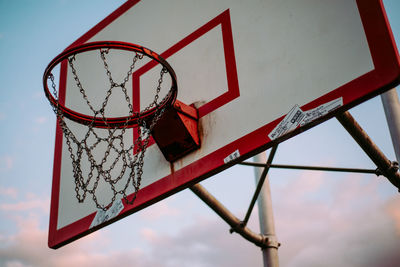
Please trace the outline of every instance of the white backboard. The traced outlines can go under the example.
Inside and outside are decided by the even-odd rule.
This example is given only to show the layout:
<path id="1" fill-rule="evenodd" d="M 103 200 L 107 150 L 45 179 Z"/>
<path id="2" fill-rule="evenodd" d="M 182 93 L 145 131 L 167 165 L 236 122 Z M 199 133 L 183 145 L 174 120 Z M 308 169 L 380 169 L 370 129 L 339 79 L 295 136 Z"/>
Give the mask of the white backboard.
<path id="1" fill-rule="evenodd" d="M 134 43 L 150 48 L 166 59 L 175 70 L 178 80 L 178 100 L 198 107 L 201 144 L 201 148 L 173 163 L 166 161 L 154 143 L 146 151 L 142 187 L 134 204 L 130 205 L 120 201 L 108 212 L 98 211 L 90 198 L 79 204 L 75 196 L 70 158 L 61 130 L 57 128 L 49 239 L 49 246 L 56 248 L 147 206 L 229 167 L 236 162 L 247 158 L 327 119 L 397 84 L 399 77 L 399 58 L 380 0 L 359 1 L 343 0 L 286 0 L 243 1 L 237 0 L 168 0 L 136 0 L 127 2 L 76 41 L 71 46 L 93 41 L 112 40 Z M 147 68 L 144 63 L 136 67 L 129 84 L 131 98 L 140 97 L 140 106 L 150 101 L 154 95 L 152 74 L 158 71 L 154 68 Z M 62 93 L 67 105 L 78 110 L 85 110 L 85 104 L 72 89 L 75 85 L 69 69 L 61 73 Z M 104 74 L 102 63 L 83 59 L 76 62 L 83 79 L 98 68 Z M 108 83 L 106 77 L 87 79 L 85 85 L 94 102 L 98 101 L 96 91 L 89 91 Z M 121 56 L 112 67 L 112 72 L 124 75 L 130 61 Z M 123 110 L 115 99 L 113 112 L 118 116 Z M 140 81 L 140 87 L 134 87 L 135 81 Z"/>

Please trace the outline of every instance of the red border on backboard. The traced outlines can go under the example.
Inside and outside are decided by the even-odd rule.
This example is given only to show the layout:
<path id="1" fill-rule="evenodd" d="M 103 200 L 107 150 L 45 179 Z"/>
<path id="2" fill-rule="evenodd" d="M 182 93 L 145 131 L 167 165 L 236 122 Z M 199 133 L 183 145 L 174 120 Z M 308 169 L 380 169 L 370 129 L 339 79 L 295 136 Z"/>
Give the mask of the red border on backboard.
<path id="1" fill-rule="evenodd" d="M 198 106 L 199 118 L 200 118 L 238 97 L 240 94 L 236 68 L 236 64 L 233 41 L 232 30 L 229 9 L 228 9 L 180 41 L 164 52 L 159 55 L 167 60 L 171 56 L 205 34 L 219 25 L 221 25 L 224 53 L 226 72 L 228 85 L 228 89 L 225 93 L 206 103 L 199 107 Z M 147 72 L 157 65 L 158 63 L 153 60 L 133 73 L 133 84 L 134 92 L 133 99 L 140 99 L 139 91 L 140 85 L 140 76 Z M 135 100 L 135 110 L 140 110 L 139 103 Z M 190 102 L 185 104 L 191 104 Z"/>
<path id="2" fill-rule="evenodd" d="M 240 94 L 237 74 L 233 40 L 229 8 L 219 15 L 187 36 L 164 52 L 159 55 L 167 60 L 170 57 L 188 45 L 219 25 L 221 25 L 222 36 L 227 82 L 228 87 L 226 92 L 210 101 L 198 107 L 199 118 L 204 116 L 222 106 L 237 98 Z M 151 61 L 143 66 L 132 74 L 133 99 L 136 99 L 133 107 L 135 111 L 140 111 L 140 77 L 159 64 L 155 61 Z M 138 133 L 134 130 L 134 140 L 138 138 Z M 150 139 L 149 145 L 155 144 L 153 138 Z M 193 103 L 184 103 L 188 105 Z"/>
<path id="3" fill-rule="evenodd" d="M 279 140 L 271 141 L 266 136 L 280 121 L 283 117 L 277 119 L 249 134 L 221 148 L 207 156 L 140 190 L 140 196 L 132 206 L 125 206 L 123 211 L 115 218 L 98 227 L 91 229 L 89 227 L 95 215 L 94 213 L 78 221 L 60 229 L 57 229 L 58 206 L 62 142 L 62 133 L 58 126 L 56 132 L 56 143 L 54 165 L 49 234 L 49 247 L 57 248 L 115 221 L 135 212 L 212 175 L 232 166 L 235 162 L 225 164 L 223 159 L 238 148 L 241 156 L 238 160 L 242 160 L 254 155 L 278 142 L 282 141 L 335 115 L 333 112 L 324 118 L 299 129 L 293 132 L 290 136 L 286 136 Z M 348 109 L 398 84 L 400 80 L 400 60 L 383 6 L 382 0 L 357 0 L 357 3 L 371 53 L 375 69 L 338 88 L 327 94 L 303 106 L 303 110 L 314 108 L 331 100 L 342 97 L 344 106 L 336 112 Z M 71 46 L 85 42 L 138 2 L 138 0 L 128 1 L 75 42 Z M 66 73 L 61 73 L 61 80 L 66 78 Z"/>

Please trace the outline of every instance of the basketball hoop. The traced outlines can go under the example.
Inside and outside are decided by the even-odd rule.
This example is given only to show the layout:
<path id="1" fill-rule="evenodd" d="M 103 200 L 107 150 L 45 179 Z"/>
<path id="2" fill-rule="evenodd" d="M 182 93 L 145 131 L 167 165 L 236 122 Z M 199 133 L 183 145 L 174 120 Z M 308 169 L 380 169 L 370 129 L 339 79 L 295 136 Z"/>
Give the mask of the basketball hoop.
<path id="1" fill-rule="evenodd" d="M 160 56 L 151 50 L 135 44 L 113 41 L 103 41 L 83 44 L 69 49 L 63 52 L 51 61 L 44 72 L 43 83 L 45 93 L 57 117 L 59 125 L 63 133 L 72 163 L 72 167 L 75 186 L 76 197 L 79 202 L 83 202 L 88 194 L 92 195 L 93 200 L 97 208 L 107 210 L 112 206 L 118 195 L 122 196 L 127 204 L 132 204 L 140 187 L 143 170 L 144 156 L 149 142 L 150 134 L 166 109 L 172 107 L 176 100 L 177 94 L 177 85 L 175 72 L 169 64 Z M 162 68 L 158 78 L 155 95 L 153 101 L 140 111 L 134 111 L 131 99 L 126 88 L 128 82 L 137 62 L 145 57 L 154 60 L 160 64 Z M 80 79 L 74 64 L 77 56 L 84 53 L 99 50 L 99 55 L 104 67 L 109 82 L 109 86 L 104 96 L 102 104 L 97 108 L 92 104 Z M 82 98 L 89 108 L 91 114 L 84 114 L 66 106 L 65 102 L 59 98 L 59 94 L 52 71 L 56 66 L 61 65 L 63 61 L 67 61 L 78 89 Z M 107 56 L 111 50 L 120 50 L 132 52 L 133 58 L 125 76 L 120 83 L 114 81 L 107 60 Z M 128 112 L 123 116 L 111 117 L 104 113 L 111 96 L 118 89 L 123 93 L 124 101 L 120 105 L 126 105 Z M 96 193 L 99 183 L 107 184 L 112 193 L 112 198 L 104 203 L 98 200 Z M 165 73 L 171 76 L 171 84 L 168 92 L 161 100 L 159 96 Z M 80 129 L 85 128 L 86 133 L 83 138 L 78 138 L 70 125 L 69 120 L 79 124 Z M 128 128 L 136 129 L 137 134 L 131 145 L 124 141 Z M 101 159 L 96 159 L 94 151 L 101 145 L 105 148 Z M 89 166 L 87 176 L 83 175 L 82 164 L 83 160 Z M 134 190 L 133 198 L 128 199 L 128 189 L 131 184 Z M 106 137 L 102 136 L 96 129 L 101 129 L 106 132 Z M 116 171 L 115 165 L 119 165 L 119 169 Z"/>
<path id="2" fill-rule="evenodd" d="M 53 107 L 61 112 L 63 116 L 79 123 L 87 125 L 90 124 L 95 127 L 116 128 L 122 125 L 138 125 L 139 120 L 146 120 L 155 114 L 157 110 L 170 106 L 175 102 L 177 94 L 177 84 L 175 72 L 166 60 L 154 52 L 144 47 L 134 44 L 115 41 L 101 41 L 99 42 L 86 43 L 69 49 L 63 52 L 50 62 L 45 71 L 43 78 L 43 83 L 46 96 Z M 48 86 L 48 79 L 52 80 L 52 87 L 54 84 L 52 78 L 52 70 L 64 60 L 68 60 L 69 64 L 74 72 L 73 61 L 76 55 L 89 51 L 100 50 L 106 69 L 107 67 L 104 55 L 108 52 L 109 49 L 114 49 L 135 52 L 135 59 L 123 83 L 117 84 L 110 78 L 111 88 L 107 93 L 111 92 L 113 87 L 124 86 L 133 70 L 135 62 L 145 56 L 155 60 L 163 66 L 163 71 L 160 75 L 161 81 L 164 73 L 169 72 L 172 82 L 169 94 L 157 105 L 154 101 L 141 112 L 133 112 L 126 116 L 113 118 L 107 117 L 98 118 L 100 111 L 96 112 L 92 110 L 96 116 L 89 116 L 75 111 L 67 107 L 59 101 L 55 88 L 53 86 L 53 95 Z M 109 70 L 107 70 L 107 75 L 111 77 Z M 73 75 L 77 78 L 76 71 Z M 80 85 L 79 80 L 75 79 Z"/>

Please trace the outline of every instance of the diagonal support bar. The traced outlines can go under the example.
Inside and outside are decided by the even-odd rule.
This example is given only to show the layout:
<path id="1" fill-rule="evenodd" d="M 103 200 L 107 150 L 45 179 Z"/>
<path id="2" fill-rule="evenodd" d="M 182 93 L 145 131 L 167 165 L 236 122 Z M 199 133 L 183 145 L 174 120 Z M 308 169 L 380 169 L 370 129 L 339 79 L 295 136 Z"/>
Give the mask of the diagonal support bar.
<path id="1" fill-rule="evenodd" d="M 270 239 L 266 236 L 259 234 L 255 233 L 245 226 L 243 226 L 241 221 L 236 217 L 221 203 L 200 184 L 196 184 L 189 188 L 213 210 L 226 222 L 231 226 L 231 231 L 237 232 L 239 234 L 244 238 L 249 241 L 262 248 L 266 248 L 274 245 Z"/>
<path id="2" fill-rule="evenodd" d="M 400 189 L 400 175 L 398 171 L 398 162 L 391 162 L 376 145 L 351 115 L 348 111 L 343 113 L 336 116 L 337 119 L 370 158 L 374 162 L 378 168 L 381 174 L 385 176 L 393 185 Z"/>
<path id="3" fill-rule="evenodd" d="M 254 194 L 249 206 L 248 210 L 244 219 L 242 223 L 244 227 L 245 226 L 246 226 L 258 197 L 269 170 L 269 166 L 272 162 L 278 147 L 277 145 L 275 146 L 273 146 L 270 153 L 267 161 L 266 166 L 263 171 L 260 178 L 258 183 Z"/>

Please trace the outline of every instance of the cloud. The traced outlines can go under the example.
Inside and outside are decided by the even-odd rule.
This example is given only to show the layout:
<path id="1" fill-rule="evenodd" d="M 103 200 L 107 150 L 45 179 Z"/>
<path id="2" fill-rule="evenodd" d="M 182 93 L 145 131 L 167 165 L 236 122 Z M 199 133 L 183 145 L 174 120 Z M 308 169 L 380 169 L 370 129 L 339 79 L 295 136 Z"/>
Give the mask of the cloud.
<path id="1" fill-rule="evenodd" d="M 45 96 L 44 95 L 42 90 L 36 90 L 36 91 L 32 93 L 32 98 L 35 99 L 41 99 Z"/>
<path id="2" fill-rule="evenodd" d="M 13 215 L 19 212 L 33 212 L 37 214 L 40 212 L 43 214 L 48 215 L 50 205 L 50 201 L 49 197 L 41 197 L 36 195 L 32 193 L 28 193 L 21 197 L 17 198 L 18 192 L 15 188 L 0 188 L 0 196 L 1 194 L 12 197 L 7 199 L 3 200 L 4 202 L 0 203 L 0 211 L 4 212 L 10 215 Z"/>
<path id="3" fill-rule="evenodd" d="M 396 228 L 397 235 L 399 235 L 400 237 L 400 199 L 398 198 L 394 198 L 396 199 L 393 199 L 386 204 L 385 209 L 386 213 L 393 219 L 394 224 Z"/>
<path id="4" fill-rule="evenodd" d="M 152 229 L 148 228 L 144 228 L 140 230 L 140 232 L 141 236 L 147 241 L 152 243 L 157 241 L 157 233 Z"/>
<path id="5" fill-rule="evenodd" d="M 166 234 L 158 234 L 152 243 L 151 255 L 158 255 L 153 259 L 158 266 L 172 267 L 173 266 L 192 266 L 196 267 L 221 266 L 261 266 L 262 260 L 260 249 L 245 240 L 237 234 L 229 234 L 229 226 L 215 215 L 210 220 L 201 220 L 190 226 L 185 228 L 177 234 L 172 235 Z"/>
<path id="6" fill-rule="evenodd" d="M 18 193 L 16 189 L 11 187 L 1 187 L 0 185 L 0 196 L 4 196 L 13 198 L 14 200 L 17 197 Z"/>
<path id="7" fill-rule="evenodd" d="M 180 214 L 180 211 L 177 209 L 169 206 L 169 202 L 165 201 L 161 201 L 144 210 L 140 212 L 140 216 L 141 218 L 149 221 L 153 221 L 158 220 L 162 217 L 171 216 L 175 216 Z"/>
<path id="8" fill-rule="evenodd" d="M 8 155 L 5 155 L 0 157 L 0 170 L 9 170 L 13 168 L 14 162 L 14 158 L 12 156 Z"/>
<path id="9" fill-rule="evenodd" d="M 42 199 L 34 196 L 30 196 L 25 200 L 17 202 L 9 203 L 1 203 L 0 206 L 0 211 L 9 212 L 17 212 L 26 211 L 39 210 L 46 214 L 47 214 L 50 206 L 50 198 Z"/>
<path id="10" fill-rule="evenodd" d="M 14 217 L 18 230 L 16 234 L 4 237 L 0 246 L 0 266 L 41 266 L 45 267 L 52 266 L 64 267 L 71 266 L 104 267 L 111 266 L 132 266 L 141 267 L 150 266 L 154 267 L 175 266 L 192 266 L 196 267 L 205 266 L 250 266 L 257 266 L 261 259 L 258 249 L 244 240 L 238 235 L 229 233 L 229 227 L 215 216 L 210 220 L 200 220 L 179 232 L 172 235 L 167 232 L 161 233 L 150 228 L 144 228 L 139 231 L 150 245 L 148 250 L 143 251 L 140 244 L 136 245 L 138 241 L 132 242 L 130 247 L 117 250 L 109 250 L 109 236 L 106 231 L 99 231 L 92 234 L 57 250 L 47 249 L 47 232 L 39 228 L 39 215 L 31 215 Z M 233 252 L 236 254 L 225 257 Z M 249 256 L 242 257 L 242 253 Z M 256 260 L 250 259 L 256 256 Z"/>
<path id="11" fill-rule="evenodd" d="M 303 171 L 302 173 L 301 171 L 299 178 L 298 178 L 287 184 L 284 190 L 289 191 L 296 194 L 296 196 L 304 196 L 310 193 L 316 192 L 320 190 L 323 185 L 324 180 L 323 173 L 324 172 Z"/>
<path id="12" fill-rule="evenodd" d="M 48 120 L 48 118 L 43 116 L 39 117 L 38 117 L 34 119 L 34 122 L 37 124 L 43 124 L 47 122 Z"/>
<path id="13" fill-rule="evenodd" d="M 328 175 L 309 172 L 303 172 L 299 179 L 276 188 L 273 192 L 274 214 L 278 240 L 282 243 L 279 252 L 280 266 L 367 266 L 400 266 L 400 255 L 398 251 L 400 244 L 400 214 L 398 210 L 400 200 L 397 194 L 392 197 L 383 197 L 379 194 L 382 187 L 386 188 L 386 181 L 361 175 L 347 175 L 341 179 L 334 180 Z M 117 240 L 112 240 L 112 232 L 101 230 L 57 250 L 47 249 L 47 231 L 39 229 L 38 215 L 20 216 L 17 222 L 18 232 L 14 235 L 1 237 L 0 266 L 106 266 L 152 266 L 156 267 L 185 266 L 201 267 L 218 266 L 262 266 L 261 250 L 237 234 L 230 234 L 228 225 L 216 215 L 205 217 L 199 214 L 190 225 L 173 231 L 166 231 L 160 228 L 145 227 L 132 229 L 139 232 L 140 237 L 126 247 L 115 250 Z M 258 232 L 257 217 L 252 215 L 249 226 L 254 232 Z M 160 205 L 160 210 L 168 210 L 168 206 Z M 144 222 L 149 219 L 143 215 Z M 314 195 L 319 197 L 308 197 Z"/>
<path id="14" fill-rule="evenodd" d="M 143 252 L 137 249 L 130 249 L 120 252 L 115 252 L 101 253 L 101 245 L 106 239 L 100 232 L 96 232 L 69 245 L 57 250 L 52 250 L 47 247 L 47 232 L 39 228 L 39 221 L 37 216 L 29 216 L 28 217 L 20 218 L 17 223 L 19 230 L 15 235 L 10 236 L 1 243 L 0 250 L 0 266 L 26 266 L 57 267 L 80 266 L 90 267 L 105 266 L 150 266 L 142 256 Z"/>
<path id="15" fill-rule="evenodd" d="M 360 175 L 348 175 L 343 179 L 334 181 L 326 177 L 318 190 L 327 195 L 320 199 L 309 198 L 308 184 L 297 184 L 296 189 L 290 184 L 279 189 L 278 201 L 275 206 L 275 215 L 278 239 L 283 244 L 279 251 L 282 266 L 399 266 L 400 260 L 397 249 L 400 245 L 400 235 L 396 232 L 395 223 L 399 221 L 398 213 L 393 208 L 394 204 L 389 204 L 398 199 L 398 194 L 388 201 L 380 197 L 379 190 L 385 181 Z"/>

